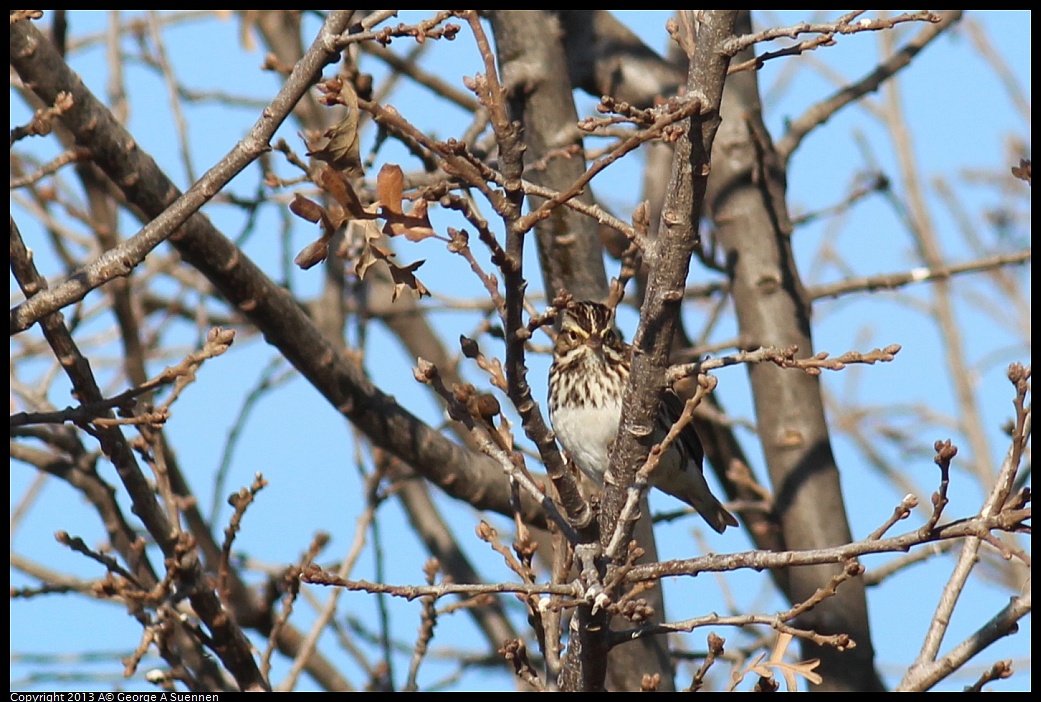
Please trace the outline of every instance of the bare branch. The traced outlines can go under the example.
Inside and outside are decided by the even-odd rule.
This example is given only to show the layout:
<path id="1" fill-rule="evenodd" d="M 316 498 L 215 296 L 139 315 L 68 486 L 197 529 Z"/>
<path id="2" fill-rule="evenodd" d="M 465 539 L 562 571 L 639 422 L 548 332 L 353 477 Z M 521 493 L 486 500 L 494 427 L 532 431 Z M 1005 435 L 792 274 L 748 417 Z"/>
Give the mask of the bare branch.
<path id="1" fill-rule="evenodd" d="M 962 17 L 962 11 L 947 11 L 941 16 L 939 21 L 921 30 L 916 37 L 859 81 L 850 86 L 846 86 L 827 99 L 810 108 L 806 112 L 789 123 L 788 132 L 776 142 L 777 151 L 784 162 L 788 160 L 805 137 L 814 129 L 822 125 L 839 110 L 865 95 L 878 89 L 881 84 L 909 65 L 914 57 L 931 42 L 942 34 Z"/>

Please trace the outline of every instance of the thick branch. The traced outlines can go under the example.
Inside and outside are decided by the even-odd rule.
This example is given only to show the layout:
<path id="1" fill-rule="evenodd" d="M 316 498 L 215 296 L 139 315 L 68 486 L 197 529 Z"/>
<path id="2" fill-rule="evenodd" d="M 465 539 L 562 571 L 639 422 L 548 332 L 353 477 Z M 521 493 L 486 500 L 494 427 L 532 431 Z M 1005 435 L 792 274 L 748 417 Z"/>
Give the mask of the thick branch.
<path id="1" fill-rule="evenodd" d="M 782 348 L 797 347 L 801 359 L 814 354 L 810 323 L 811 309 L 792 251 L 785 188 L 784 165 L 775 151 L 762 121 L 756 73 L 747 71 L 730 75 L 722 107 L 723 123 L 716 140 L 707 205 L 712 214 L 728 276 L 742 338 Z M 748 365 L 760 435 L 775 496 L 775 507 L 785 548 L 804 550 L 827 548 L 852 541 L 826 421 L 818 378 L 802 373 L 787 373 L 772 364 Z M 873 668 L 873 654 L 863 583 L 856 578 L 806 615 L 803 625 L 824 633 L 846 633 L 859 643 L 856 648 L 843 653 L 803 643 L 805 658 L 821 657 L 825 689 L 878 689 L 881 684 Z M 840 566 L 817 565 L 788 570 L 785 593 L 791 603 L 804 601 L 840 571 Z M 734 60 L 751 58 L 748 51 Z"/>
<path id="2" fill-rule="evenodd" d="M 732 36 L 737 17 L 736 12 L 707 12 L 700 23 L 691 60 L 687 86 L 689 97 L 701 101 L 701 118 L 691 118 L 688 132 L 677 142 L 672 176 L 661 220 L 659 237 L 652 250 L 644 253 L 651 271 L 638 330 L 635 336 L 630 380 L 623 399 L 623 411 L 618 439 L 613 446 L 601 519 L 601 541 L 606 546 L 616 528 L 623 528 L 622 541 L 627 541 L 632 526 L 617 524 L 625 498 L 626 487 L 632 483 L 638 468 L 644 462 L 654 440 L 653 432 L 675 327 L 691 257 L 698 243 L 698 227 L 710 169 L 709 156 L 719 121 L 719 108 L 728 61 L 719 51 L 722 42 Z"/>

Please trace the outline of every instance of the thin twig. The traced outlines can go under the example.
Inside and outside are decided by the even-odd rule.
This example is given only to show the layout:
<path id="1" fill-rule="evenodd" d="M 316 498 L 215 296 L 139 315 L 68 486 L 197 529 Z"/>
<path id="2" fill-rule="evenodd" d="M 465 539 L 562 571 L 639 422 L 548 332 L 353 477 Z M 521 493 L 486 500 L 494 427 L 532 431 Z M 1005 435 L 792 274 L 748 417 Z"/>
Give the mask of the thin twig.
<path id="1" fill-rule="evenodd" d="M 833 95 L 810 108 L 800 116 L 789 122 L 787 133 L 777 141 L 776 150 L 783 160 L 787 161 L 798 146 L 812 130 L 822 125 L 839 110 L 865 95 L 878 89 L 881 84 L 909 65 L 914 57 L 931 42 L 941 35 L 961 17 L 962 11 L 949 11 L 941 15 L 941 21 L 926 27 L 915 37 L 902 48 L 880 64 L 870 73 L 858 81 L 842 88 Z"/>

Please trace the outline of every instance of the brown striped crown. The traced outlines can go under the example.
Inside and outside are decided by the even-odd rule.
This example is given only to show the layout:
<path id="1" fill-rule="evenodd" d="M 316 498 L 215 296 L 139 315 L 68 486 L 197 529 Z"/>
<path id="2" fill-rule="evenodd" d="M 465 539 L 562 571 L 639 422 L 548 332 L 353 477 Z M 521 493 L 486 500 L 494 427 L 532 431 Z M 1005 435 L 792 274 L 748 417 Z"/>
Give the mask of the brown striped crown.
<path id="1" fill-rule="evenodd" d="M 555 350 L 558 356 L 565 354 L 571 349 L 584 344 L 602 346 L 615 352 L 622 352 L 625 346 L 615 331 L 614 322 L 614 310 L 606 305 L 590 301 L 570 302 L 564 310 L 560 332 L 557 339 Z"/>

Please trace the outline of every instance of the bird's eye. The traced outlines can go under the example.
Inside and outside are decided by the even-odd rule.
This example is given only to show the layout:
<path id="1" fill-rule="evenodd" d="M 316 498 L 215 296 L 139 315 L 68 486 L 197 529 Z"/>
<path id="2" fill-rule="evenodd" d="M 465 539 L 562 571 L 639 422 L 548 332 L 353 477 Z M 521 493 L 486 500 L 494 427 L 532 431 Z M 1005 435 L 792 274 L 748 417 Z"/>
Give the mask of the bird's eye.
<path id="1" fill-rule="evenodd" d="M 561 330 L 561 334 L 564 339 L 569 342 L 575 342 L 578 338 L 578 334 L 571 328 Z"/>
<path id="2" fill-rule="evenodd" d="M 615 344 L 618 340 L 618 335 L 613 329 L 609 329 L 604 333 L 603 337 L 605 342 L 609 344 Z"/>

